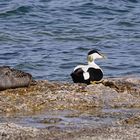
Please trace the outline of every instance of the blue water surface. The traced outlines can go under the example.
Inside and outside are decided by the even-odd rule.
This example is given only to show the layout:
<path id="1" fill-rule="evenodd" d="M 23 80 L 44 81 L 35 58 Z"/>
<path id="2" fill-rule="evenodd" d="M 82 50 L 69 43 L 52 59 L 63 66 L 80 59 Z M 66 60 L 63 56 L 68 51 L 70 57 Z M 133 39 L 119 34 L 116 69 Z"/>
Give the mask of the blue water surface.
<path id="1" fill-rule="evenodd" d="M 32 74 L 35 79 L 45 79 L 59 81 L 71 81 L 70 73 L 77 64 L 87 64 L 86 56 L 88 51 L 94 48 L 99 49 L 108 56 L 108 60 L 101 60 L 97 62 L 103 70 L 106 77 L 128 76 L 129 75 L 140 76 L 140 0 L 23 0 L 1 0 L 0 3 L 0 65 L 7 65 L 23 70 Z"/>

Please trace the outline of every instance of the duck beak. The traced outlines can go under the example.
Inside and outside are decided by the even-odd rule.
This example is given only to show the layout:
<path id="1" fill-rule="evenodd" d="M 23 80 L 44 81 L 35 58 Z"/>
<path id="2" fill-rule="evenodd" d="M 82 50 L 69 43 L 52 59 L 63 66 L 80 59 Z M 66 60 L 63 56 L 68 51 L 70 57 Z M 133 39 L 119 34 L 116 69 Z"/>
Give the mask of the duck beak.
<path id="1" fill-rule="evenodd" d="M 101 53 L 101 55 L 103 59 L 107 59 L 107 56 L 106 55 Z"/>

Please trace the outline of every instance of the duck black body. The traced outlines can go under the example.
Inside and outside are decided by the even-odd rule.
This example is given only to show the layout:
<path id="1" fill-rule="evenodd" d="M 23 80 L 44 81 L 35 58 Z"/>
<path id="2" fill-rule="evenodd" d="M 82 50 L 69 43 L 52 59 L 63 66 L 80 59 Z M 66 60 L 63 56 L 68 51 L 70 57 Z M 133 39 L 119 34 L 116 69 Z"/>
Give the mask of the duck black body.
<path id="1" fill-rule="evenodd" d="M 88 62 L 88 65 L 80 65 L 76 66 L 71 74 L 71 76 L 73 80 L 74 83 L 84 83 L 89 84 L 94 81 L 100 81 L 103 77 L 103 72 L 101 68 L 96 64 L 95 64 L 94 60 L 96 59 L 100 59 L 105 57 L 96 50 L 91 50 L 88 54 L 87 58 Z"/>
<path id="2" fill-rule="evenodd" d="M 11 88 L 26 87 L 30 85 L 33 80 L 32 79 L 32 75 L 28 73 L 26 73 L 22 71 L 12 68 L 11 68 L 8 66 L 0 66 L 0 90 L 3 90 Z"/>

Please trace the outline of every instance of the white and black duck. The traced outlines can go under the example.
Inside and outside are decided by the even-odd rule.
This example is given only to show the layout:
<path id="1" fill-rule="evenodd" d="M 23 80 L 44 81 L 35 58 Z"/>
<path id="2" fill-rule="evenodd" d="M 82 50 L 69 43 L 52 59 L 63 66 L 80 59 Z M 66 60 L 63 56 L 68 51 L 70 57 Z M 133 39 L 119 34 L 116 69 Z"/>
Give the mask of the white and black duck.
<path id="1" fill-rule="evenodd" d="M 97 59 L 101 59 L 106 57 L 100 53 L 96 50 L 92 50 L 90 51 L 89 52 L 87 57 L 88 63 L 88 65 L 80 65 L 76 66 L 71 74 L 71 78 L 72 77 L 74 83 L 84 83 L 89 84 L 95 81 L 100 81 L 103 77 L 103 72 L 101 68 L 94 62 L 96 58 Z"/>
<path id="2" fill-rule="evenodd" d="M 28 73 L 12 68 L 11 68 L 8 66 L 0 66 L 0 90 L 3 90 L 11 88 L 26 87 L 27 87 L 33 82 L 32 75 Z"/>

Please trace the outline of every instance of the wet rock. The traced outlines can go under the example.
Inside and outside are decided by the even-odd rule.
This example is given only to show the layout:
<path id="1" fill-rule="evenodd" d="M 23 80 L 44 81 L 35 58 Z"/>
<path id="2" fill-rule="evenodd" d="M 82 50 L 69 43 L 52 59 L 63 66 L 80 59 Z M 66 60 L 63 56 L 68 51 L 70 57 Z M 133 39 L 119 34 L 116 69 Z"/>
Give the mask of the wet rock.
<path id="1" fill-rule="evenodd" d="M 124 125 L 138 125 L 140 128 L 140 114 L 138 113 L 139 114 L 135 115 L 132 116 L 119 121 L 118 123 Z"/>

